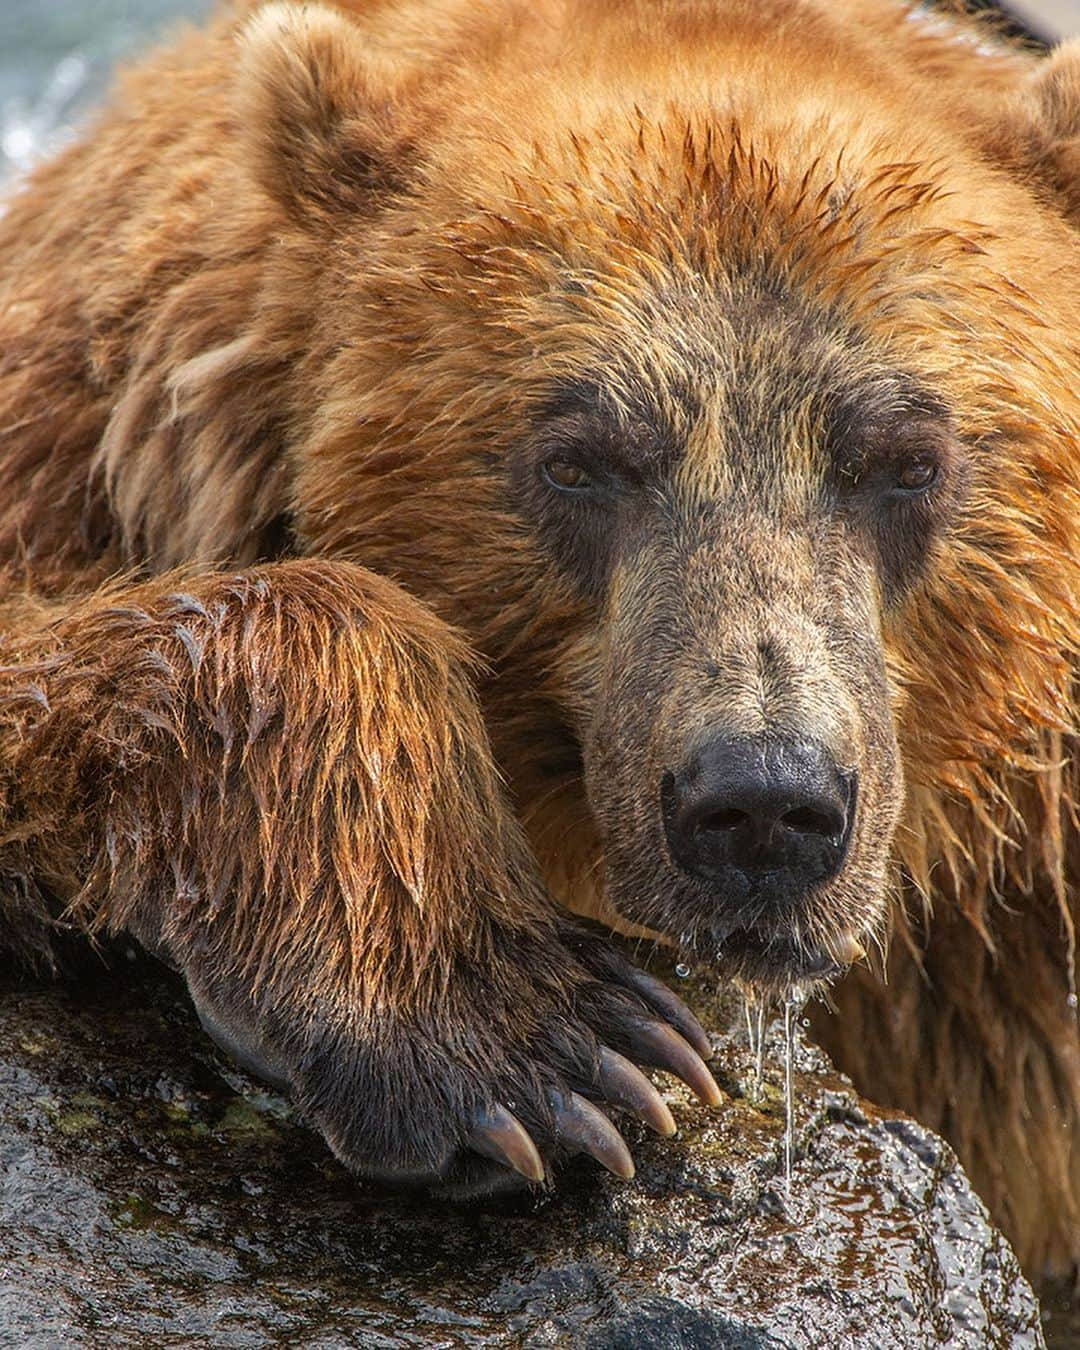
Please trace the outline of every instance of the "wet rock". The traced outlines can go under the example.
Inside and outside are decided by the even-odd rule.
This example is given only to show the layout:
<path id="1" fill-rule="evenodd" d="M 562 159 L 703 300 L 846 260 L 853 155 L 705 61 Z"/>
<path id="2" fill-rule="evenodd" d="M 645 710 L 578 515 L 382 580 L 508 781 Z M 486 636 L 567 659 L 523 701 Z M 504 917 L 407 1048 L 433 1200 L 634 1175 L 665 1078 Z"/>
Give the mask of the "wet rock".
<path id="1" fill-rule="evenodd" d="M 790 1196 L 784 1184 L 779 1023 L 772 1029 L 762 1101 L 755 1107 L 743 1092 L 752 1068 L 741 1035 L 724 1035 L 718 1059 L 730 1101 L 716 1112 L 697 1107 L 673 1087 L 668 1094 L 681 1127 L 676 1141 L 654 1141 L 626 1125 L 640 1171 L 632 1184 L 614 1182 L 586 1163 L 567 1169 L 552 1195 L 459 1208 L 358 1183 L 341 1169 L 280 1099 L 262 1092 L 217 1059 L 170 977 L 139 967 L 65 988 L 0 981 L 0 1345 L 27 1347 L 155 1346 L 468 1347 L 472 1346 L 577 1347 L 598 1350 L 788 1347 L 1036 1346 L 1042 1344 L 1037 1305 L 1006 1242 L 995 1232 L 946 1145 L 910 1121 L 868 1108 L 809 1046 L 797 1052 L 798 1150 Z M 732 1023 L 731 1009 L 713 1008 L 714 1025 Z"/>

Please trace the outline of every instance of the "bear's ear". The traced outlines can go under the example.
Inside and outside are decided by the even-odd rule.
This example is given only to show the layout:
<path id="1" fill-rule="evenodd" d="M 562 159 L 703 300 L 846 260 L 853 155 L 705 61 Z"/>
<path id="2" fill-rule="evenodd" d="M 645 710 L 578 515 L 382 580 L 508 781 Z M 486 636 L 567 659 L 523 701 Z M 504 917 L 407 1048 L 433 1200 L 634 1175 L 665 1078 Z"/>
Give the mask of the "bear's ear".
<path id="1" fill-rule="evenodd" d="M 1042 156 L 1046 173 L 1062 200 L 1066 215 L 1080 226 L 1080 39 L 1074 39 L 1061 45 L 1039 65 L 1029 87 L 1029 99 L 1033 100 L 1044 147 Z"/>
<path id="2" fill-rule="evenodd" d="M 260 184 L 299 224 L 314 226 L 339 218 L 343 210 L 353 214 L 374 210 L 379 198 L 404 186 L 412 161 L 417 125 L 414 75 L 373 54 L 358 26 L 339 13 L 318 4 L 275 3 L 260 9 L 241 31 L 238 76 L 238 115 L 251 170 Z"/>

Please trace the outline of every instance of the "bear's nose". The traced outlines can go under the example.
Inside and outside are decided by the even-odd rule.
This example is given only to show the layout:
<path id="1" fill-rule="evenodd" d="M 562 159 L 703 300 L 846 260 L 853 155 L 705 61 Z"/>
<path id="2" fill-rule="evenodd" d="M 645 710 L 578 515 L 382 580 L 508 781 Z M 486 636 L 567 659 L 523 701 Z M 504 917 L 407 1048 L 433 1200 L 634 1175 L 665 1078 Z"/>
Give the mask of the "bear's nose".
<path id="1" fill-rule="evenodd" d="M 730 883 L 734 877 L 756 890 L 765 881 L 789 898 L 835 876 L 842 865 L 850 836 L 855 800 L 855 774 L 842 772 L 826 749 L 813 742 L 720 737 L 709 740 L 682 770 L 665 775 L 661 794 L 665 828 L 674 861 L 689 874 L 714 884 Z"/>

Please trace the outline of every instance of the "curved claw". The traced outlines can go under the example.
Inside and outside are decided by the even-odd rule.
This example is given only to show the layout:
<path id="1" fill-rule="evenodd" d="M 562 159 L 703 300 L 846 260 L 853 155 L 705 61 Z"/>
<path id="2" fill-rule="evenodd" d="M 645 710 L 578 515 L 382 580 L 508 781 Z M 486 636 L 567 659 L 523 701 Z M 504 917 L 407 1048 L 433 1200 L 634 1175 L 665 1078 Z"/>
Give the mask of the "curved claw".
<path id="1" fill-rule="evenodd" d="M 598 1108 L 577 1094 L 552 1091 L 549 1095 L 557 1136 L 561 1142 L 579 1151 L 588 1153 L 616 1176 L 629 1181 L 635 1174 L 634 1164 L 626 1144 L 617 1130 Z"/>
<path id="2" fill-rule="evenodd" d="M 677 1030 L 703 1060 L 712 1058 L 713 1050 L 707 1034 L 697 1019 L 681 999 L 660 980 L 642 971 L 635 969 L 627 983 L 657 1012 Z"/>
<path id="3" fill-rule="evenodd" d="M 686 1040 L 668 1025 L 651 1019 L 641 1018 L 629 1018 L 626 1023 L 629 1040 L 629 1052 L 639 1063 L 669 1072 L 683 1080 L 706 1105 L 719 1106 L 723 1099 L 718 1085 L 702 1059 Z"/>
<path id="4" fill-rule="evenodd" d="M 637 1115 L 659 1134 L 670 1137 L 676 1132 L 676 1123 L 667 1105 L 650 1081 L 627 1059 L 606 1047 L 600 1047 L 598 1085 L 608 1101 Z"/>
<path id="5" fill-rule="evenodd" d="M 467 1136 L 467 1143 L 475 1152 L 511 1168 L 534 1183 L 543 1182 L 545 1175 L 544 1165 L 534 1142 L 516 1117 L 504 1106 L 497 1104 L 482 1115 Z"/>

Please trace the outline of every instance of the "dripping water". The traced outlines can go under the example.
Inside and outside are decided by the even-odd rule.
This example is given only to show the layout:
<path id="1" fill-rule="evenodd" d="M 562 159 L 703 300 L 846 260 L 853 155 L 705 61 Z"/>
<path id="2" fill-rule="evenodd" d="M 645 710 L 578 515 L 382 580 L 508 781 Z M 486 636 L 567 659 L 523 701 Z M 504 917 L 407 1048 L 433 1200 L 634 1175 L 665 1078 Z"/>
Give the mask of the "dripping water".
<path id="1" fill-rule="evenodd" d="M 800 1014 L 808 999 L 809 991 L 805 986 L 796 983 L 789 987 L 783 999 L 783 1043 L 784 1047 L 783 1080 L 784 1114 L 783 1157 L 786 1199 L 791 1204 L 795 1146 L 796 1104 L 794 1085 L 795 1054 L 798 1035 L 797 1026 L 801 1024 Z M 752 1105 L 760 1105 L 763 1097 L 764 1061 L 768 1000 L 760 990 L 747 987 L 744 992 L 744 1011 L 749 1049 L 752 1057 L 753 1071 L 747 1095 Z"/>
<path id="2" fill-rule="evenodd" d="M 791 1200 L 795 1114 L 794 1109 L 793 1076 L 793 1030 L 794 1012 L 790 994 L 784 1001 L 784 1040 L 785 1048 L 784 1093 L 785 1117 L 784 1150 L 785 1189 L 788 1201 Z"/>
<path id="3" fill-rule="evenodd" d="M 755 1052 L 755 1022 L 753 1006 L 751 999 L 746 997 L 743 1004 L 747 1030 L 748 1046 L 752 1056 Z"/>
<path id="4" fill-rule="evenodd" d="M 784 1046 L 785 1050 L 784 1083 L 785 1124 L 784 1139 L 784 1163 L 786 1196 L 789 1203 L 792 1197 L 792 1179 L 795 1138 L 795 1102 L 793 1078 L 794 1074 L 795 1024 L 807 997 L 807 992 L 804 987 L 794 983 L 788 990 L 784 1002 Z"/>
<path id="5" fill-rule="evenodd" d="M 748 1095 L 751 1102 L 756 1105 L 761 1102 L 763 1087 L 766 1015 L 766 1000 L 760 992 L 755 990 L 746 990 L 744 996 L 744 1009 L 747 1027 L 748 1045 L 753 1061 L 753 1074 Z"/>

